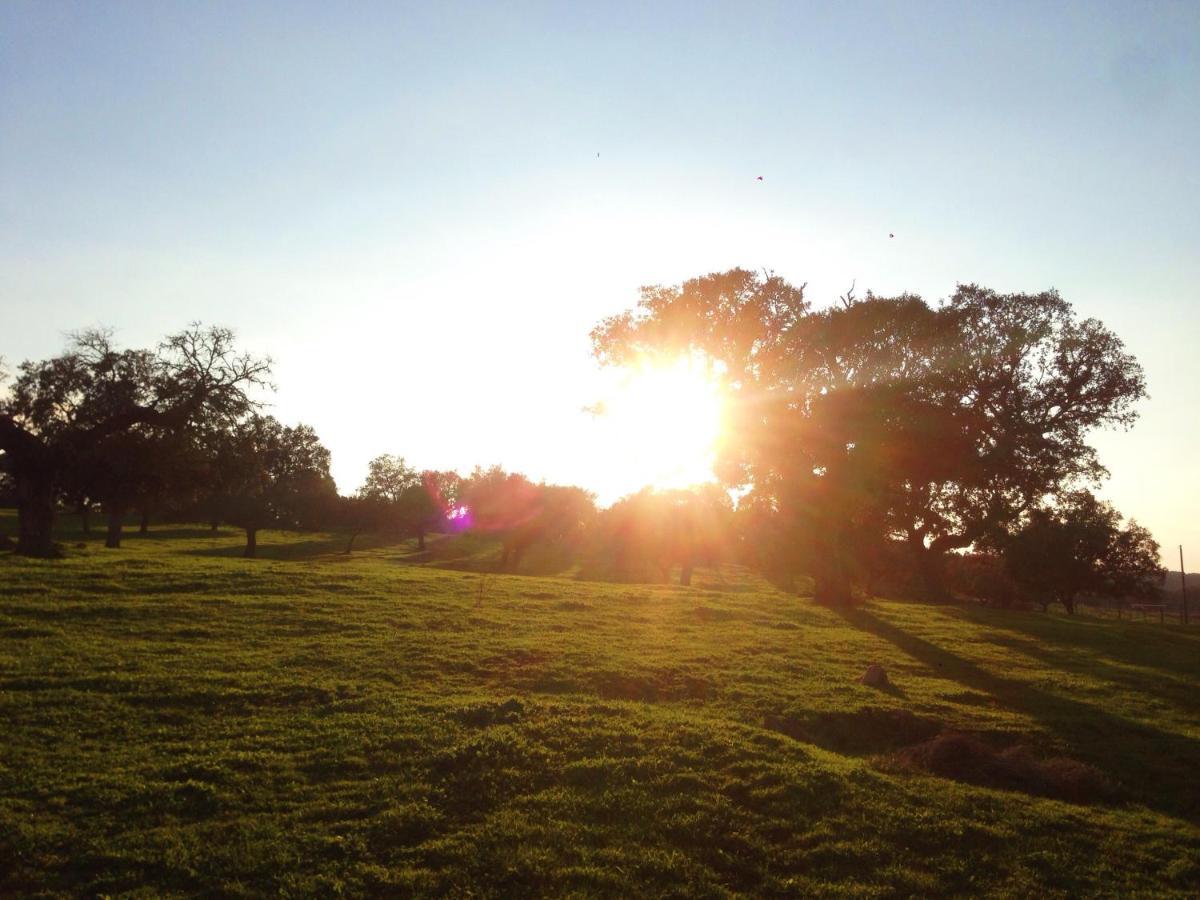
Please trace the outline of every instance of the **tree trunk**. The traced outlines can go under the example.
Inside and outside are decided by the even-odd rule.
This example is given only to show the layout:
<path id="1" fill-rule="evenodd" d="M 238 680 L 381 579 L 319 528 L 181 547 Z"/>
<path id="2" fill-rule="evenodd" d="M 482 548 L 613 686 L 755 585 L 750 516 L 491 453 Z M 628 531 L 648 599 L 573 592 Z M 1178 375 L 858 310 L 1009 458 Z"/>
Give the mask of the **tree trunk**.
<path id="1" fill-rule="evenodd" d="M 15 482 L 18 514 L 18 539 L 15 552 L 20 555 L 42 558 L 55 558 L 60 555 L 53 541 L 54 509 L 54 486 L 52 480 L 47 478 L 41 480 L 18 477 Z"/>
<path id="2" fill-rule="evenodd" d="M 90 504 L 80 504 L 78 508 L 78 513 L 80 517 L 82 533 L 86 536 L 90 536 L 91 532 L 90 527 Z"/>
<path id="3" fill-rule="evenodd" d="M 210 532 L 217 532 L 220 524 L 219 520 L 214 518 L 210 520 Z"/>
<path id="4" fill-rule="evenodd" d="M 417 547 L 418 551 L 423 551 L 426 549 L 425 538 L 425 528 L 422 524 L 417 527 L 417 536 L 418 542 Z"/>
<path id="5" fill-rule="evenodd" d="M 107 531 L 105 544 L 106 548 L 120 548 L 121 544 L 123 523 L 124 514 L 125 510 L 120 508 L 110 508 L 106 509 L 107 521 Z"/>
<path id="6" fill-rule="evenodd" d="M 952 598 L 946 583 L 946 554 L 944 550 L 921 545 L 914 545 L 916 570 L 925 593 L 924 599 L 937 603 L 946 603 Z"/>
<path id="7" fill-rule="evenodd" d="M 349 537 L 344 553 L 347 555 L 351 554 L 354 542 L 358 535 L 358 532 L 352 532 Z"/>
<path id="8" fill-rule="evenodd" d="M 147 534 L 149 530 L 149 526 L 150 516 L 147 508 L 143 508 L 141 511 L 139 527 L 139 534 Z"/>
<path id="9" fill-rule="evenodd" d="M 244 558 L 256 558 L 257 538 L 257 528 L 246 528 L 246 545 L 244 553 Z"/>
<path id="10" fill-rule="evenodd" d="M 844 566 L 834 564 L 826 567 L 815 575 L 814 582 L 814 602 L 822 605 L 833 606 L 849 606 L 852 600 L 851 585 L 849 575 Z"/>
<path id="11" fill-rule="evenodd" d="M 680 584 L 684 586 L 690 586 L 694 567 L 692 558 L 689 556 L 682 561 L 680 576 Z"/>
<path id="12" fill-rule="evenodd" d="M 814 537 L 813 552 L 814 602 L 824 605 L 837 606 L 850 606 L 852 601 L 851 572 L 847 559 L 847 548 L 850 544 L 846 534 L 846 525 L 835 515 L 824 514 L 819 517 L 817 523 L 818 530 Z"/>

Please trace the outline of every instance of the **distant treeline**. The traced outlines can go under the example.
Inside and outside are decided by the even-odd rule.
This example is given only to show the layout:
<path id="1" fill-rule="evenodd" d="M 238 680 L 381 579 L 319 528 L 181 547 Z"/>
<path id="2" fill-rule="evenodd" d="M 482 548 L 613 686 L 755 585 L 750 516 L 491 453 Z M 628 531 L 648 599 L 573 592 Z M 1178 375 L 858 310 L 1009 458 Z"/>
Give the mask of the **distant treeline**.
<path id="1" fill-rule="evenodd" d="M 1165 571 L 1164 576 L 1164 590 L 1168 593 L 1182 593 L 1183 587 L 1181 583 L 1179 571 Z M 1187 590 L 1189 597 L 1194 595 L 1200 599 L 1200 573 L 1187 573 L 1185 577 Z"/>
<path id="2" fill-rule="evenodd" d="M 1162 582 L 1163 600 L 1169 607 L 1176 608 L 1182 606 L 1183 588 L 1180 577 L 1180 571 L 1166 571 Z M 1200 614 L 1200 573 L 1186 573 L 1186 588 L 1189 607 L 1194 611 Z M 1200 615 L 1196 615 L 1199 620 Z"/>
<path id="3" fill-rule="evenodd" d="M 1131 425 L 1146 387 L 1141 369 L 1116 336 L 1095 319 L 1078 319 L 1058 293 L 1002 294 L 967 284 L 937 307 L 913 295 L 856 298 L 851 291 L 832 307 L 814 311 L 799 288 L 769 273 L 733 270 L 670 286 L 645 287 L 638 307 L 599 323 L 591 336 L 601 364 L 639 364 L 685 357 L 700 362 L 719 379 L 732 413 L 716 470 L 722 484 L 686 491 L 641 491 L 602 511 L 582 487 L 539 484 L 495 467 L 469 473 L 412 469 L 398 455 L 380 455 L 355 496 L 339 497 L 330 476 L 330 455 L 312 428 L 264 416 L 255 398 L 271 377 L 269 360 L 238 351 L 229 330 L 192 326 L 151 349 L 119 350 L 104 331 L 80 332 L 60 357 L 21 364 L 0 403 L 0 487 L 18 507 L 17 553 L 55 557 L 54 520 L 56 510 L 103 511 L 109 546 L 119 546 L 125 517 L 188 517 L 244 527 L 251 557 L 262 528 L 334 529 L 346 533 L 348 552 L 360 533 L 405 535 L 423 546 L 427 532 L 468 531 L 495 535 L 501 546 L 500 569 L 519 570 L 529 548 L 541 543 L 571 555 L 586 576 L 638 580 L 678 575 L 686 583 L 695 567 L 724 560 L 751 564 L 783 584 L 811 574 L 818 602 L 848 603 L 858 594 L 883 590 L 941 600 L 961 593 L 999 605 L 1073 605 L 1086 597 L 1153 598 L 1163 581 L 1152 535 L 1090 493 L 1106 472 L 1086 439 L 1092 428 Z"/>

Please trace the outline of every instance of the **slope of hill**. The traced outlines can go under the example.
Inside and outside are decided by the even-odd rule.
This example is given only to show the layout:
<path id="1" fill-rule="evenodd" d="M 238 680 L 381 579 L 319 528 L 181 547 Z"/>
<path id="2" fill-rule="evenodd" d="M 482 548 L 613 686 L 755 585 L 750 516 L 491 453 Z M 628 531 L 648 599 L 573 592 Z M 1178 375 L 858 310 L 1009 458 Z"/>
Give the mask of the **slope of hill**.
<path id="1" fill-rule="evenodd" d="M 1194 895 L 1200 884 L 1200 634 L 1149 624 L 876 602 L 842 614 L 781 593 L 743 572 L 700 572 L 694 587 L 589 584 L 565 579 L 489 575 L 418 565 L 409 547 L 376 547 L 347 558 L 336 540 L 273 535 L 260 561 L 241 560 L 236 533 L 163 528 L 111 552 L 92 540 L 58 563 L 0 556 L 0 713 L 5 724 L 0 770 L 0 894 L 286 895 L 377 894 L 766 896 L 843 894 Z M 869 688 L 856 679 L 874 661 L 886 667 L 892 686 Z"/>

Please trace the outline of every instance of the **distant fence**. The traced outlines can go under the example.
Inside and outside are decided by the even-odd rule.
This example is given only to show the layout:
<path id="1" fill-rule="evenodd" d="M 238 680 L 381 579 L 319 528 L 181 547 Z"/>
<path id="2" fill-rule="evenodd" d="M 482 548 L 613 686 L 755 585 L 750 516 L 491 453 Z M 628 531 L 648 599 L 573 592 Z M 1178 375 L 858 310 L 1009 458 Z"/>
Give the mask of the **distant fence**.
<path id="1" fill-rule="evenodd" d="M 1182 625 L 1184 620 L 1181 606 L 1168 603 L 1121 602 L 1077 602 L 1076 607 L 1078 612 L 1098 617 L 1134 621 L 1141 621 L 1172 625 Z M 1200 611 L 1195 604 L 1189 604 L 1188 626 L 1200 626 Z"/>

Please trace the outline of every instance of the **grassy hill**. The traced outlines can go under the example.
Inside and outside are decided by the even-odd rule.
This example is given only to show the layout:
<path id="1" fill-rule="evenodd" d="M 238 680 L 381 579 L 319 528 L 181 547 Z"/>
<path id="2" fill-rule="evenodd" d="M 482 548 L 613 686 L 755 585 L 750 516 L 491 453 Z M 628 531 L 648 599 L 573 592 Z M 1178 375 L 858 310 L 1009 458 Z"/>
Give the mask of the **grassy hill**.
<path id="1" fill-rule="evenodd" d="M 1195 895 L 1200 883 L 1200 634 L 1148 624 L 875 601 L 851 613 L 822 609 L 738 571 L 699 572 L 693 588 L 604 584 L 446 569 L 454 553 L 416 555 L 409 546 L 373 547 L 347 558 L 334 538 L 274 535 L 262 538 L 264 560 L 241 560 L 238 533 L 163 527 L 110 552 L 92 539 L 57 563 L 0 557 L 0 895 L 528 895 L 533 894 L 723 896 L 966 894 L 1050 895 L 1113 894 Z M 873 661 L 886 667 L 893 686 L 877 690 L 856 681 Z M 485 547 L 469 546 L 460 555 L 478 570 Z"/>

